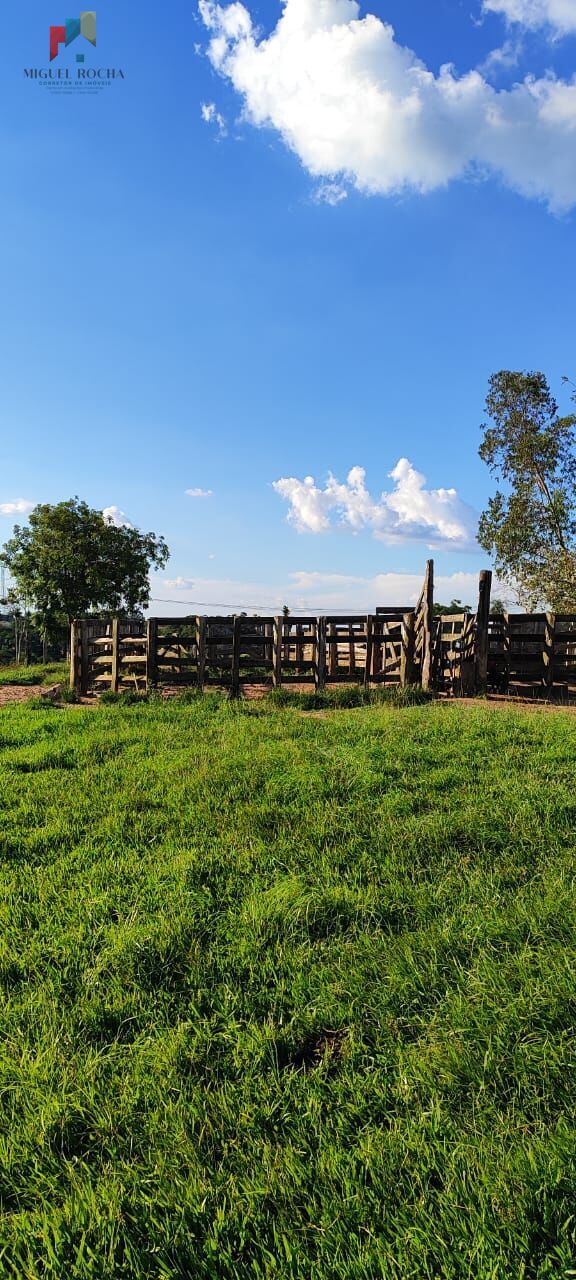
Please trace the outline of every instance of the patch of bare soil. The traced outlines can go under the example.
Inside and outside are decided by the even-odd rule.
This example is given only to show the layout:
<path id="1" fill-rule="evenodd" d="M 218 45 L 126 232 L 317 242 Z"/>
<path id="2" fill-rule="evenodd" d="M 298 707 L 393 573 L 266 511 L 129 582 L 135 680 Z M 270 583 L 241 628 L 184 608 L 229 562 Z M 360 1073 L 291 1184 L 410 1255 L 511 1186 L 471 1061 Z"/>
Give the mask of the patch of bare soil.
<path id="1" fill-rule="evenodd" d="M 36 686 L 4 685 L 0 687 L 0 706 L 10 703 L 22 703 L 39 696 L 45 695 L 48 691 L 45 687 L 40 685 Z"/>
<path id="2" fill-rule="evenodd" d="M 463 697 L 459 698 L 449 698 L 443 697 L 439 699 L 440 703 L 445 706 L 456 706 L 481 707 L 493 710 L 514 710 L 534 712 L 536 711 L 556 713 L 560 712 L 572 714 L 576 713 L 576 702 L 551 701 L 537 698 L 532 699 L 503 695 L 490 695 L 486 698 Z"/>

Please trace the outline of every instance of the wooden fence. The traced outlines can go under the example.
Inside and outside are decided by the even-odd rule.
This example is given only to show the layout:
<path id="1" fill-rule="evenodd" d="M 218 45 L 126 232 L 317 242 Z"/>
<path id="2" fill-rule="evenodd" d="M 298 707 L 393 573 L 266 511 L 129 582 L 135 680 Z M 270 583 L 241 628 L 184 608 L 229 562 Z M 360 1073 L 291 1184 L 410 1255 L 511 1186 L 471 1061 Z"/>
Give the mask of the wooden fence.
<path id="1" fill-rule="evenodd" d="M 417 678 L 413 653 L 414 611 L 394 617 L 377 615 L 316 617 L 229 617 L 155 618 L 148 620 L 83 620 L 73 625 L 71 648 L 71 685 L 82 693 L 131 688 L 141 690 L 161 686 L 227 687 L 233 696 L 239 695 L 242 685 L 261 683 L 276 687 L 287 684 L 313 684 L 318 689 L 341 682 L 392 684 L 411 683 Z"/>
<path id="2" fill-rule="evenodd" d="M 140 619 L 84 619 L 73 623 L 71 642 L 71 685 L 83 695 L 109 689 L 143 691 L 158 687 L 225 687 L 234 698 L 248 685 L 313 685 L 318 690 L 344 681 L 371 685 L 418 685 L 458 696 L 491 690 L 568 698 L 576 695 L 576 615 L 490 615 L 491 573 L 481 573 L 477 612 L 433 617 L 434 565 L 429 560 L 423 588 L 416 607 L 381 608 L 368 615 L 292 616 L 205 616 Z"/>

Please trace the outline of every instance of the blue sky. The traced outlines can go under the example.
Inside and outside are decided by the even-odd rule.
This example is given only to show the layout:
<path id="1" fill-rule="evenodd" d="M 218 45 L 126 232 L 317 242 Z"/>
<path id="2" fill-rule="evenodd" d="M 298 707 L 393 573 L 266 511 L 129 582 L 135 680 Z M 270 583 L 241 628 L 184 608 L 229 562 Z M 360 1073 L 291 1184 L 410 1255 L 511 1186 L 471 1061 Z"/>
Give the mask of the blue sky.
<path id="1" fill-rule="evenodd" d="M 543 368 L 566 410 L 562 374 L 576 375 L 574 324 L 576 161 L 576 7 L 571 0 L 490 0 L 504 12 L 481 13 L 481 0 L 372 0 L 354 15 L 348 0 L 323 0 L 329 33 L 301 33 L 311 0 L 288 0 L 292 40 L 282 38 L 278 0 L 247 0 L 241 19 L 255 26 L 231 37 L 230 7 L 178 3 L 167 13 L 148 3 L 97 4 L 97 49 L 78 40 L 53 63 L 76 74 L 78 51 L 88 67 L 122 68 L 126 76 L 93 95 L 69 94 L 24 77 L 23 68 L 48 67 L 48 28 L 70 16 L 56 1 L 29 2 L 25 20 L 14 7 L 4 15 L 2 94 L 0 539 L 10 534 L 16 502 L 57 501 L 75 494 L 165 535 L 173 552 L 169 569 L 154 579 L 154 598 L 221 605 L 351 607 L 410 601 L 433 545 L 442 594 L 468 595 L 485 557 L 473 544 L 474 516 L 490 493 L 490 479 L 477 454 L 487 380 L 497 368 Z M 351 45 L 340 65 L 332 61 L 332 36 Z M 398 120 L 409 91 L 420 106 L 414 118 Z M 404 457 L 415 472 L 388 477 Z M 297 77 L 306 71 L 308 96 L 300 102 Z M 504 117 L 488 135 L 486 121 L 495 110 Z M 537 89 L 513 93 L 531 75 Z M 444 63 L 453 63 L 450 79 L 438 79 Z M 536 8 L 556 23 L 538 26 Z M 396 85 L 385 111 L 382 93 Z"/>

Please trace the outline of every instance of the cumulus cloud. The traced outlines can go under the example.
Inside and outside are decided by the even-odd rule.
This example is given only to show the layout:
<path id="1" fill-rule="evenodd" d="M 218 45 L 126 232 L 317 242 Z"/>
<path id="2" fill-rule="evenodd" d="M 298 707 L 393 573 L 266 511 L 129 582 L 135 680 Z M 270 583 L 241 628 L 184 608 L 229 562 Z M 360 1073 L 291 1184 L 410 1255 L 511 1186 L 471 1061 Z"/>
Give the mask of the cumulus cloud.
<path id="1" fill-rule="evenodd" d="M 106 523 L 119 528 L 123 527 L 130 528 L 134 527 L 128 519 L 125 513 L 117 506 L 112 505 L 103 510 L 103 517 Z"/>
<path id="2" fill-rule="evenodd" d="M 19 515 L 25 515 L 29 514 L 36 504 L 21 498 L 0 503 L 0 515 L 9 517 Z"/>
<path id="3" fill-rule="evenodd" d="M 315 178 L 330 183 L 347 181 L 364 193 L 386 195 L 408 191 L 429 192 L 465 176 L 497 175 L 506 185 L 526 196 L 544 200 L 557 212 L 576 205 L 576 81 L 529 77 L 510 89 L 496 90 L 478 69 L 459 76 L 452 65 L 444 65 L 436 76 L 412 51 L 396 41 L 393 28 L 371 13 L 361 18 L 358 0 L 285 0 L 282 14 L 268 38 L 261 35 L 243 3 L 221 5 L 211 0 L 199 0 L 200 14 L 209 33 L 208 56 L 214 68 L 233 85 L 243 100 L 245 118 L 254 125 L 274 128 Z M 567 13 L 575 7 L 571 0 L 532 0 L 533 6 Z M 494 5 L 532 9 L 529 0 L 486 0 Z"/>
<path id="4" fill-rule="evenodd" d="M 213 490 L 205 490 L 201 488 L 190 488 L 185 491 L 186 495 L 196 499 L 202 499 L 209 498 L 213 496 Z"/>
<path id="5" fill-rule="evenodd" d="M 484 10 L 502 14 L 509 22 L 533 29 L 550 25 L 560 36 L 576 31 L 576 0 L 484 0 Z"/>
<path id="6" fill-rule="evenodd" d="M 468 549 L 474 545 L 477 520 L 474 512 L 460 498 L 455 488 L 426 489 L 426 477 L 415 469 L 408 459 L 402 457 L 388 477 L 394 481 L 394 487 L 377 498 L 372 497 L 366 486 L 366 470 L 357 466 L 349 472 L 346 482 L 342 483 L 331 474 L 324 488 L 318 487 L 313 477 L 307 476 L 302 480 L 292 477 L 274 481 L 274 489 L 289 505 L 288 519 L 299 532 L 318 534 L 326 532 L 335 525 L 356 533 L 362 530 L 371 530 L 375 537 L 390 544 L 418 541 L 425 542 L 431 547 L 451 547 L 455 549 Z"/>

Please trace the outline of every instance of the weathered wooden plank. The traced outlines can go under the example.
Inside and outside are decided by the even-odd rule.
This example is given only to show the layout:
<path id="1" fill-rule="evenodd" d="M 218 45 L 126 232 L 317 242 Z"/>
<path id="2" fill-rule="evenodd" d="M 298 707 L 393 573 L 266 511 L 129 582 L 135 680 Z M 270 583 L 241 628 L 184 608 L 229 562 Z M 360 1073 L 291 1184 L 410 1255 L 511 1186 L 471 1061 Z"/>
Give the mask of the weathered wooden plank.
<path id="1" fill-rule="evenodd" d="M 402 646 L 400 662 L 400 683 L 404 687 L 414 684 L 415 624 L 415 616 L 414 611 L 409 611 L 403 616 L 402 631 Z"/>
<path id="2" fill-rule="evenodd" d="M 433 655 L 432 651 L 433 629 L 434 572 L 434 561 L 430 559 L 427 563 L 424 586 L 422 596 L 421 614 L 422 624 L 422 653 L 421 676 L 422 687 L 427 690 L 432 686 L 432 665 Z"/>
<path id="3" fill-rule="evenodd" d="M 274 687 L 280 687 L 282 680 L 283 637 L 283 616 L 279 615 L 275 618 L 274 625 L 274 644 L 273 681 Z"/>
<path id="4" fill-rule="evenodd" d="M 89 691 L 91 674 L 90 670 L 88 624 L 85 619 L 81 621 L 80 628 L 80 686 L 82 695 L 86 695 Z"/>
<path id="5" fill-rule="evenodd" d="M 80 690 L 80 673 L 79 650 L 79 622 L 73 621 L 71 626 L 70 645 L 70 688 L 76 691 Z"/>
<path id="6" fill-rule="evenodd" d="M 489 640 L 490 602 L 492 574 L 488 569 L 480 572 L 478 607 L 476 617 L 475 644 L 475 686 L 478 693 L 485 693 L 487 689 L 488 673 Z"/>
<path id="7" fill-rule="evenodd" d="M 111 676 L 111 688 L 113 692 L 118 692 L 119 660 L 119 620 L 116 616 L 112 621 L 112 653 Z"/>
<path id="8" fill-rule="evenodd" d="M 356 626 L 365 627 L 366 621 L 366 615 L 344 615 L 326 615 L 327 628 L 332 624 L 345 628 L 352 626 Z"/>
<path id="9" fill-rule="evenodd" d="M 365 659 L 364 676 L 363 680 L 365 688 L 369 688 L 372 672 L 373 650 L 373 630 L 374 624 L 372 616 L 368 616 L 365 623 L 366 631 L 366 648 Z"/>
<path id="10" fill-rule="evenodd" d="M 317 621 L 316 660 L 316 688 L 320 691 L 324 689 L 326 681 L 326 617 L 319 617 Z"/>
<path id="11" fill-rule="evenodd" d="M 231 672 L 231 695 L 234 699 L 239 696 L 240 688 L 240 669 L 241 641 L 242 617 L 234 617 L 233 636 L 232 667 Z"/>
<path id="12" fill-rule="evenodd" d="M 373 649 L 372 672 L 374 678 L 377 679 L 381 676 L 386 666 L 386 641 L 385 637 L 387 625 L 383 618 L 377 616 L 373 625 Z"/>
<path id="13" fill-rule="evenodd" d="M 332 622 L 327 622 L 327 628 L 328 632 L 327 636 L 328 656 L 328 670 L 329 678 L 332 679 L 338 674 L 339 655 L 338 650 L 338 639 L 336 625 Z"/>
<path id="14" fill-rule="evenodd" d="M 554 684 L 555 674 L 555 645 L 556 617 L 554 613 L 548 613 L 547 617 L 544 641 L 543 654 L 542 652 L 544 684 L 548 691 L 552 690 Z"/>

